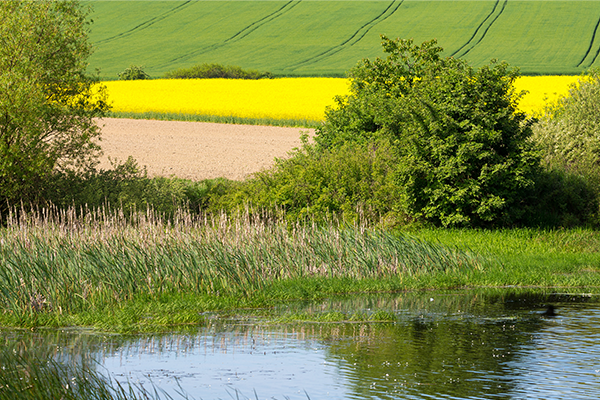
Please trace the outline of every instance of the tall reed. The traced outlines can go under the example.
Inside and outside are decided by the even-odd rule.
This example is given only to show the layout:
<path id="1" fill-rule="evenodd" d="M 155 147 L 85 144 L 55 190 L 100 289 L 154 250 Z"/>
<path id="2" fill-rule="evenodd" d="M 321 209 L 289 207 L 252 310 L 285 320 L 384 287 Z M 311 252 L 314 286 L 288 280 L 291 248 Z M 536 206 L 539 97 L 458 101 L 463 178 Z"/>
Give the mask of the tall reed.
<path id="1" fill-rule="evenodd" d="M 199 216 L 181 211 L 168 221 L 150 210 L 126 218 L 122 212 L 105 210 L 43 209 L 30 212 L 13 212 L 7 219 L 7 226 L 0 231 L 0 302 L 5 313 L 67 313 L 83 311 L 131 299 L 140 293 L 153 296 L 169 293 L 224 294 L 249 297 L 276 281 L 317 277 L 354 279 L 402 276 L 482 268 L 479 259 L 467 253 L 418 240 L 407 236 L 395 236 L 386 232 L 361 226 L 300 224 L 291 226 L 271 215 L 247 213 L 233 217 L 224 214 L 216 216 Z"/>

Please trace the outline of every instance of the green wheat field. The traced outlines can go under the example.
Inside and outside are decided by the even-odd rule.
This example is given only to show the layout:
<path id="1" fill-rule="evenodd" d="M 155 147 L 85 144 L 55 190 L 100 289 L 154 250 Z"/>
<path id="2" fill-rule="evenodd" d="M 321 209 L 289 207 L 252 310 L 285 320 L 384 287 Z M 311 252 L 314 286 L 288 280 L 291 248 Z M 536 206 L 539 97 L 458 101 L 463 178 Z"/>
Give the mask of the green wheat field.
<path id="1" fill-rule="evenodd" d="M 248 1 L 88 1 L 93 8 L 90 40 L 97 46 L 89 67 L 100 68 L 102 79 L 116 79 L 116 75 L 131 64 L 142 65 L 151 76 L 158 77 L 170 70 L 205 62 L 235 65 L 250 69 L 267 70 L 279 76 L 342 76 L 361 59 L 380 56 L 380 34 L 392 37 L 412 38 L 417 42 L 436 38 L 447 54 L 468 60 L 475 66 L 486 64 L 493 58 L 504 61 L 519 68 L 523 74 L 578 74 L 591 67 L 600 65 L 600 1 L 430 1 L 408 0 L 382 1 Z"/>

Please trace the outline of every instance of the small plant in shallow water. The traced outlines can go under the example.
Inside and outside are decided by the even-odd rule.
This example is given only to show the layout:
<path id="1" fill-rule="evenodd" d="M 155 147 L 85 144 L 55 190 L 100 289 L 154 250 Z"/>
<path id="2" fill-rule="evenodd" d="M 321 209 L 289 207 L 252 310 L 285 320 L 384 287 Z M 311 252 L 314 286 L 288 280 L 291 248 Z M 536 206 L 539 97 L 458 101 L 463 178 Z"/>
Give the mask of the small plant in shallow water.
<path id="1" fill-rule="evenodd" d="M 51 356 L 43 357 L 32 353 L 36 350 L 10 348 L 5 346 L 0 351 L 0 400 L 23 400 L 46 399 L 81 400 L 131 400 L 171 398 L 167 395 L 161 396 L 158 389 L 149 390 L 141 386 L 129 382 L 122 384 L 112 378 L 106 376 L 99 372 L 96 365 L 86 365 L 76 362 L 61 363 Z"/>
<path id="2" fill-rule="evenodd" d="M 368 317 L 370 321 L 376 321 L 380 322 L 382 321 L 389 322 L 393 322 L 397 320 L 397 315 L 392 312 L 388 311 L 378 310 Z"/>

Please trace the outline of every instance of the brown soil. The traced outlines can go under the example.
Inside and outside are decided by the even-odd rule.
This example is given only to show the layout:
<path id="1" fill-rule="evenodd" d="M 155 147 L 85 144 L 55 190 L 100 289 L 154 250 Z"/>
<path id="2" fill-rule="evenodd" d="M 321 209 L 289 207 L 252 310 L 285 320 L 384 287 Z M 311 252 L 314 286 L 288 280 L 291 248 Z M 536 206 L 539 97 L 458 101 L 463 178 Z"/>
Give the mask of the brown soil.
<path id="1" fill-rule="evenodd" d="M 300 134 L 307 129 L 193 122 L 143 120 L 106 118 L 98 121 L 98 125 L 102 128 L 102 139 L 100 143 L 104 152 L 100 166 L 106 169 L 112 167 L 108 158 L 122 162 L 132 155 L 141 167 L 146 167 L 149 176 L 173 176 L 195 180 L 220 177 L 240 180 L 255 172 L 273 166 L 275 158 L 285 157 L 294 148 L 300 146 Z M 308 133 L 313 135 L 314 129 Z"/>

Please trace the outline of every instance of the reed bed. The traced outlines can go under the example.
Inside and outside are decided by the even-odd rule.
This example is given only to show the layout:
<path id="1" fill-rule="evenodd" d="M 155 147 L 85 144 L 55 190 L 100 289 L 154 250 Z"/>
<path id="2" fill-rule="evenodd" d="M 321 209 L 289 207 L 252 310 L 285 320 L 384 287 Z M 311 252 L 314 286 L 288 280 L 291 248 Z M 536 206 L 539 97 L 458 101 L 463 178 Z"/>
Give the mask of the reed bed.
<path id="1" fill-rule="evenodd" d="M 195 216 L 181 211 L 168 221 L 150 210 L 127 217 L 122 212 L 103 210 L 47 210 L 13 213 L 7 217 L 7 226 L 0 231 L 0 299 L 4 312 L 16 315 L 36 313 L 75 313 L 129 300 L 140 294 L 155 296 L 171 293 L 186 293 L 250 297 L 277 281 L 317 278 L 340 278 L 357 280 L 368 278 L 412 276 L 437 272 L 481 270 L 481 261 L 468 253 L 367 227 L 330 224 L 326 226 L 308 224 L 289 226 L 273 216 L 247 213 L 236 216 Z"/>

